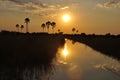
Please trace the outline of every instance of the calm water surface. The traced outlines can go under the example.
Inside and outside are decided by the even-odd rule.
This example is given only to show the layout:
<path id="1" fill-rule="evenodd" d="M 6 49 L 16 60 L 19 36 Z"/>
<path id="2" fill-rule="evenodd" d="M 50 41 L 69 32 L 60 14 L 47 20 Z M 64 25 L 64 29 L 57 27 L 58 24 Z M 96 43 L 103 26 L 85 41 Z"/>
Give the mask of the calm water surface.
<path id="1" fill-rule="evenodd" d="M 89 47 L 83 44 L 79 43 L 74 43 L 73 45 L 73 42 L 69 40 L 66 40 L 66 45 L 65 43 L 64 49 L 59 49 L 58 53 L 57 54 L 57 58 L 54 62 L 53 64 L 55 65 L 55 70 L 54 74 L 49 78 L 52 80 L 120 80 L 120 62 L 116 60 L 106 56 L 97 51 L 96 51 Z"/>
<path id="2" fill-rule="evenodd" d="M 120 80 L 120 61 L 118 61 L 109 57 L 106 56 L 101 53 L 96 51 L 89 47 L 83 44 L 79 43 L 75 43 L 69 40 L 66 40 L 66 42 L 64 46 L 64 48 L 59 48 L 59 49 L 56 55 L 57 56 L 53 61 L 52 63 L 46 64 L 39 66 L 33 66 L 35 67 L 28 66 L 22 69 L 19 67 L 11 67 L 7 66 L 3 67 L 1 65 L 0 74 L 0 80 Z"/>

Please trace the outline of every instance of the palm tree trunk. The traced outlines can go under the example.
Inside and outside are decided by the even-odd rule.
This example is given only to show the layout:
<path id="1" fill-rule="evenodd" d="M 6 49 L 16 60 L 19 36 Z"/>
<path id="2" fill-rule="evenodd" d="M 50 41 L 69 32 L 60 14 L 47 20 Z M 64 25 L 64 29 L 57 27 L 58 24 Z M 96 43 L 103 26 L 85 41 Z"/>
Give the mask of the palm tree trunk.
<path id="1" fill-rule="evenodd" d="M 44 33 L 44 29 L 43 27 L 43 31 Z"/>
<path id="2" fill-rule="evenodd" d="M 48 27 L 48 31 L 49 33 L 49 29 Z"/>
<path id="3" fill-rule="evenodd" d="M 18 31 L 19 33 L 19 29 L 18 27 Z"/>
<path id="4" fill-rule="evenodd" d="M 26 33 L 28 33 L 28 23 L 26 23 Z"/>
<path id="5" fill-rule="evenodd" d="M 22 27 L 21 29 L 21 34 L 22 32 Z"/>
<path id="6" fill-rule="evenodd" d="M 53 32 L 54 34 L 54 30 L 53 28 Z"/>
<path id="7" fill-rule="evenodd" d="M 47 26 L 48 31 L 49 33 L 49 26 Z"/>

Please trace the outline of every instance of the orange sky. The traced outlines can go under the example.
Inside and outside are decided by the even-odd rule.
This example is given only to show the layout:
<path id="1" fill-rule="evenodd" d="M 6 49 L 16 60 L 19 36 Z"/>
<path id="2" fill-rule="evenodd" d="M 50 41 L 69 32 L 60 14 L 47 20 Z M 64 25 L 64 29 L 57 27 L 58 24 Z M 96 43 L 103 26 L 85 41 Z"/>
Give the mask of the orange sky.
<path id="1" fill-rule="evenodd" d="M 44 23 L 49 20 L 49 21 L 53 22 L 52 21 L 56 22 L 57 26 L 56 24 L 55 33 L 59 29 L 65 33 L 72 33 L 72 28 L 75 27 L 78 31 L 79 29 L 79 33 L 83 32 L 88 33 L 104 34 L 109 32 L 113 34 L 119 34 L 120 32 L 120 9 L 120 1 L 118 0 L 119 1 L 113 0 L 117 2 L 115 3 L 110 2 L 110 0 L 96 0 L 98 1 L 92 0 L 84 0 L 86 1 L 78 0 L 70 0 L 67 2 L 64 0 L 59 1 L 51 0 L 51 2 L 48 0 L 43 0 L 45 1 L 39 0 L 20 0 L 22 1 L 16 0 L 12 0 L 14 1 L 8 0 L 1 0 L 0 3 L 0 30 L 5 30 L 16 31 L 16 29 L 15 25 L 18 24 L 22 25 L 22 23 L 25 27 L 24 19 L 27 17 L 31 18 L 30 19 L 29 30 L 31 32 L 40 32 L 42 31 L 41 24 Z M 64 15 L 65 14 L 69 14 L 71 18 L 71 20 L 67 22 L 67 23 L 62 20 L 62 15 Z M 49 31 L 52 32 L 52 30 Z M 25 29 L 24 30 L 25 32 Z"/>

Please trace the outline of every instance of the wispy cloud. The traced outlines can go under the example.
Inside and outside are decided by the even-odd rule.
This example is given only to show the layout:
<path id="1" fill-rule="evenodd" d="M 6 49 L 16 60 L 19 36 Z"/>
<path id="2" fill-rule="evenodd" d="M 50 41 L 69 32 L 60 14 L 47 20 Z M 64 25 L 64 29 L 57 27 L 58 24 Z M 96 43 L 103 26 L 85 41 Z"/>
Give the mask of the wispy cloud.
<path id="1" fill-rule="evenodd" d="M 104 8 L 120 8 L 120 0 L 111 0 L 113 1 L 109 1 L 102 4 L 100 3 L 97 4 L 97 7 Z"/>
<path id="2" fill-rule="evenodd" d="M 22 5 L 23 4 L 30 3 L 37 4 L 41 4 L 42 6 L 42 3 L 38 0 L 1 0 L 3 1 L 7 1 L 14 2 L 14 3 Z"/>
<path id="3" fill-rule="evenodd" d="M 35 9 L 35 10 L 39 8 L 50 8 L 51 5 L 48 5 L 39 1 L 40 0 L 3 0 L 1 1 L 6 2 L 15 3 L 13 4 L 19 6 L 17 7 L 23 6 L 21 7 L 25 7 L 25 8 L 30 10 L 31 8 L 31 10 Z"/>
<path id="4" fill-rule="evenodd" d="M 62 10 L 70 8 L 68 7 L 70 6 L 66 6 L 61 8 Z"/>
<path id="5" fill-rule="evenodd" d="M 63 9 L 68 9 L 69 7 L 68 6 L 64 6 L 57 4 L 56 5 L 44 3 L 39 0 L 1 0 L 0 3 L 7 7 L 7 9 L 11 10 L 20 11 L 32 14 L 36 14 L 41 16 L 46 15 L 47 17 L 48 13 L 50 15 L 51 13 L 52 17 L 55 12 L 56 11 Z M 8 5 L 10 6 L 12 7 L 8 7 Z"/>

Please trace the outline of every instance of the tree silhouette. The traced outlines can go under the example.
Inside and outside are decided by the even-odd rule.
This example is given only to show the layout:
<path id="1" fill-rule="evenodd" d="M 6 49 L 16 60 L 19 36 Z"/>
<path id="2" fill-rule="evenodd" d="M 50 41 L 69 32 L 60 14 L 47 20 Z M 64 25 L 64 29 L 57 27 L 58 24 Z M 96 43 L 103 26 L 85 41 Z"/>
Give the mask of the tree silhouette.
<path id="1" fill-rule="evenodd" d="M 60 29 L 58 29 L 58 33 L 60 33 Z"/>
<path id="2" fill-rule="evenodd" d="M 24 25 L 21 25 L 20 29 L 21 27 L 21 33 L 24 27 Z"/>
<path id="3" fill-rule="evenodd" d="M 19 33 L 19 24 L 16 24 L 16 27 L 18 30 Z"/>
<path id="4" fill-rule="evenodd" d="M 40 26 L 43 28 L 43 33 L 46 26 L 44 23 Z"/>
<path id="5" fill-rule="evenodd" d="M 77 33 L 80 31 L 76 30 L 76 34 Z"/>
<path id="6" fill-rule="evenodd" d="M 74 33 L 76 29 L 74 28 L 72 28 L 73 33 Z"/>
<path id="7" fill-rule="evenodd" d="M 56 25 L 55 21 L 54 23 L 53 21 L 51 24 L 53 31 L 54 34 L 54 29 Z"/>
<path id="8" fill-rule="evenodd" d="M 30 32 L 29 31 L 28 28 L 28 24 L 30 21 L 30 19 L 29 18 L 25 18 L 26 28 L 26 33 Z"/>
<path id="9" fill-rule="evenodd" d="M 46 25 L 49 33 L 49 28 L 51 24 L 51 23 L 52 22 L 48 21 L 47 20 Z"/>

